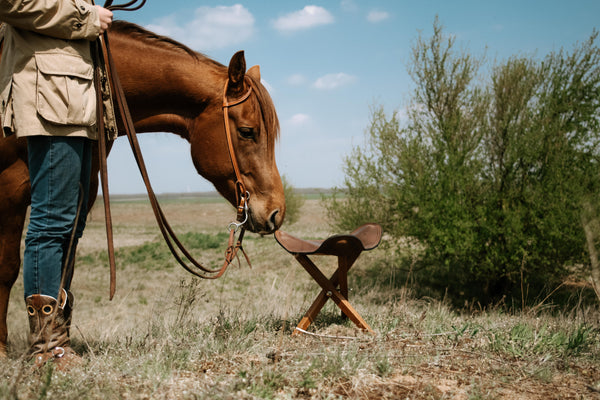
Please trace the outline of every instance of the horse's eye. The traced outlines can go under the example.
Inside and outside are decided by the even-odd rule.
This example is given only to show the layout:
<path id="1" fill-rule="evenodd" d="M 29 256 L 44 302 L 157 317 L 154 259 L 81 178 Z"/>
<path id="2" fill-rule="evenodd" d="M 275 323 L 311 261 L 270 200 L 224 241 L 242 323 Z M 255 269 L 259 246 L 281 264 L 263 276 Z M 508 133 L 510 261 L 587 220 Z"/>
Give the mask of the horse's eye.
<path id="1" fill-rule="evenodd" d="M 255 137 L 255 132 L 253 128 L 245 127 L 241 127 L 237 129 L 241 137 L 245 139 L 254 139 Z"/>

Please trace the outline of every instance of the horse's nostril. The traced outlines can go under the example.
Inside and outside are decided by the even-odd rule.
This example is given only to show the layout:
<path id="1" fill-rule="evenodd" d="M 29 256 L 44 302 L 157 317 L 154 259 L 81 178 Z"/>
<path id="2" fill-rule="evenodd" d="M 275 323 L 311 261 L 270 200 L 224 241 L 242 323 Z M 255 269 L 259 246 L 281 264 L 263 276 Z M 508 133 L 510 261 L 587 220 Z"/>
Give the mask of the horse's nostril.
<path id="1" fill-rule="evenodd" d="M 279 216 L 279 209 L 275 209 L 271 214 L 269 218 L 269 228 L 274 231 L 275 230 L 279 227 L 280 224 L 278 216 Z"/>

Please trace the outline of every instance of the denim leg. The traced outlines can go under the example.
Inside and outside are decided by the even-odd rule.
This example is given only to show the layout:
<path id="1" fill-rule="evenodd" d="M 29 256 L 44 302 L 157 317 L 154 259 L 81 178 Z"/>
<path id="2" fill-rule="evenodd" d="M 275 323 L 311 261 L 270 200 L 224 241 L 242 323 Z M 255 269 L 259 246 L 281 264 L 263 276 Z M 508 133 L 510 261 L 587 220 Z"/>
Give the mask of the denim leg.
<path id="1" fill-rule="evenodd" d="M 67 256 L 66 252 L 75 220 L 79 197 L 79 184 L 84 184 L 83 191 L 86 199 L 89 188 L 89 172 L 91 168 L 91 147 L 89 139 L 81 138 L 42 136 L 28 137 L 29 168 L 31 185 L 31 207 L 30 220 L 26 237 L 23 266 L 25 297 L 35 294 L 43 294 L 56 298 L 59 290 L 63 264 Z M 87 213 L 86 202 L 84 202 L 76 232 L 77 239 L 82 235 Z"/>
<path id="2" fill-rule="evenodd" d="M 81 201 L 81 209 L 73 242 L 74 243 L 70 244 L 70 239 L 63 244 L 63 256 L 62 265 L 64 266 L 67 261 L 71 264 L 73 264 L 75 259 L 75 255 L 79 239 L 82 237 L 84 229 L 86 225 L 87 215 L 87 207 L 89 199 L 89 191 L 92 162 L 92 140 L 86 139 L 83 146 L 82 161 L 82 166 L 80 180 L 81 187 L 83 191 L 83 197 Z M 69 273 L 65 280 L 65 289 L 69 291 L 73 275 L 74 269 L 72 268 L 66 269 Z M 69 255 L 68 250 L 70 246 L 71 252 Z"/>

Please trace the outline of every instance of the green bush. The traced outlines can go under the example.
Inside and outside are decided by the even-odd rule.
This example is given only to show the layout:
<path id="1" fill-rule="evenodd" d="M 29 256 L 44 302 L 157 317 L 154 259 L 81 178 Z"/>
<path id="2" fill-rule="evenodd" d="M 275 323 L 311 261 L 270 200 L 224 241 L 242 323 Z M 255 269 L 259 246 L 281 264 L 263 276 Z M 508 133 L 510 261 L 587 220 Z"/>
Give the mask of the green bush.
<path id="1" fill-rule="evenodd" d="M 514 57 L 491 66 L 464 51 L 456 50 L 455 39 L 446 37 L 436 19 L 432 38 L 419 38 L 414 44 L 409 72 L 415 83 L 415 90 L 405 112 L 387 115 L 382 107 L 374 107 L 364 146 L 355 148 L 345 161 L 345 183 L 327 203 L 329 217 L 341 228 L 348 229 L 367 221 L 378 221 L 393 239 L 415 239 L 420 245 L 419 265 L 429 283 L 451 293 L 463 293 L 487 301 L 509 294 L 511 290 L 537 292 L 557 285 L 573 271 L 573 266 L 589 264 L 584 232 L 581 225 L 584 206 L 597 216 L 600 182 L 600 50 L 596 44 L 597 32 L 571 52 L 556 51 L 541 59 Z"/>
<path id="2" fill-rule="evenodd" d="M 304 197 L 300 194 L 296 192 L 291 184 L 285 175 L 282 178 L 283 185 L 286 204 L 286 213 L 284 223 L 289 226 L 296 222 L 300 216 L 300 212 L 301 208 L 305 201 Z"/>

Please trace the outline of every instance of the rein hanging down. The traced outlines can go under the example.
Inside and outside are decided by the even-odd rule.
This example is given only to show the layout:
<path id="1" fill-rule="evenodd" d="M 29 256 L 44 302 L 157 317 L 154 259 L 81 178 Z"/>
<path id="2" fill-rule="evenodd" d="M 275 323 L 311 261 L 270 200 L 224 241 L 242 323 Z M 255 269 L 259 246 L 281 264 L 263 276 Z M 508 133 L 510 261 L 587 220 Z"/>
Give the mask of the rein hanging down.
<path id="1" fill-rule="evenodd" d="M 102 66 L 106 67 L 107 77 L 119 110 L 132 151 L 146 188 L 158 226 L 172 254 L 181 266 L 193 275 L 205 279 L 216 279 L 223 275 L 226 269 L 237 255 L 240 249 L 246 260 L 250 265 L 250 261 L 242 246 L 242 242 L 245 231 L 245 224 L 248 218 L 248 203 L 250 195 L 243 183 L 231 137 L 228 109 L 243 102 L 248 99 L 252 91 L 251 85 L 246 93 L 241 97 L 229 102 L 226 95 L 229 81 L 225 82 L 223 94 L 223 114 L 229 154 L 236 177 L 237 221 L 232 222 L 228 225 L 229 239 L 224 261 L 221 267 L 217 269 L 210 269 L 195 260 L 179 240 L 168 223 L 151 185 L 132 119 L 110 49 L 108 35 L 105 31 L 97 43 L 96 49 L 97 62 Z M 116 269 L 112 228 L 112 220 L 110 211 L 106 157 L 107 157 L 107 141 L 104 130 L 104 125 L 100 68 L 96 68 L 96 82 L 99 140 L 100 173 L 104 203 L 110 270 L 110 300 L 114 296 L 116 285 Z M 107 0 L 104 7 L 112 11 L 131 11 L 138 10 L 145 4 L 145 0 L 136 6 L 137 0 L 132 0 L 127 3 L 119 5 L 112 5 L 112 0 Z M 188 265 L 178 251 L 193 265 Z M 239 231 L 237 242 L 234 235 Z"/>

